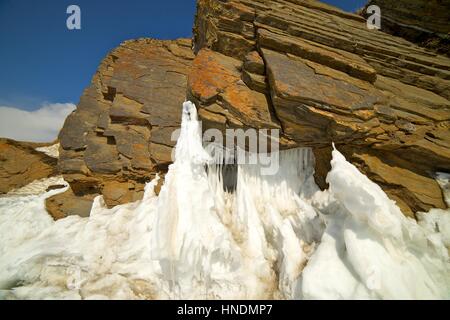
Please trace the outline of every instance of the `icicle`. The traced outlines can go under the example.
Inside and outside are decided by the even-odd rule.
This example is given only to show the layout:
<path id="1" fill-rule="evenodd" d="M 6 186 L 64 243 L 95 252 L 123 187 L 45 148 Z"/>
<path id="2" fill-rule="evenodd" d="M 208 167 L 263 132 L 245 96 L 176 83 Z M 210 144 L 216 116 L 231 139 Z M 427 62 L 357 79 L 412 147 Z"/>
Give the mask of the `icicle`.
<path id="1" fill-rule="evenodd" d="M 29 187 L 27 192 L 12 194 L 0 199 L 0 298 L 132 299 L 174 298 L 179 299 L 358 298 L 449 298 L 450 278 L 448 257 L 445 245 L 450 235 L 442 233 L 449 224 L 437 212 L 419 224 L 407 219 L 379 187 L 364 176 L 333 147 L 332 170 L 328 176 L 329 190 L 321 192 L 314 182 L 314 158 L 311 149 L 302 148 L 278 152 L 279 171 L 272 175 L 261 175 L 262 163 L 228 165 L 228 155 L 219 152 L 212 157 L 202 145 L 201 130 L 195 105 L 185 101 L 182 111 L 181 133 L 176 146 L 174 163 L 170 167 L 158 197 L 153 193 L 159 177 L 147 184 L 142 201 L 107 209 L 101 196 L 95 199 L 90 217 L 84 218 L 74 216 L 53 222 L 45 211 L 44 199 L 63 190 L 46 193 L 39 187 Z"/>

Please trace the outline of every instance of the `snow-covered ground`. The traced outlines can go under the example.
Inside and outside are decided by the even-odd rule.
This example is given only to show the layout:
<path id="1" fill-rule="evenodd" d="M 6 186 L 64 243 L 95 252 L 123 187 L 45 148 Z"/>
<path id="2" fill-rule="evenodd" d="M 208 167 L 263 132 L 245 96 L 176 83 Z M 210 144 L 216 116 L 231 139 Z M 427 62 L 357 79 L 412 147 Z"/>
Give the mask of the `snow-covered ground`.
<path id="1" fill-rule="evenodd" d="M 142 201 L 107 209 L 101 197 L 95 199 L 90 218 L 73 216 L 54 222 L 45 211 L 44 199 L 66 189 L 44 192 L 52 180 L 41 181 L 0 199 L 0 298 L 128 299 L 265 299 L 363 299 L 368 298 L 405 299 L 450 298 L 450 263 L 448 253 L 450 230 L 449 212 L 437 209 L 422 215 L 421 222 L 406 218 L 382 190 L 363 175 L 337 151 L 333 152 L 332 169 L 328 176 L 330 190 L 320 191 L 313 180 L 314 159 L 310 149 L 298 149 L 280 152 L 280 172 L 273 176 L 260 176 L 259 165 L 238 165 L 236 192 L 228 193 L 223 190 L 221 168 L 208 163 L 209 157 L 203 148 L 194 104 L 187 102 L 184 107 L 182 126 L 176 150 L 176 160 L 170 167 L 159 196 L 153 192 L 157 179 L 148 184 Z M 444 185 L 446 176 L 439 176 Z"/>

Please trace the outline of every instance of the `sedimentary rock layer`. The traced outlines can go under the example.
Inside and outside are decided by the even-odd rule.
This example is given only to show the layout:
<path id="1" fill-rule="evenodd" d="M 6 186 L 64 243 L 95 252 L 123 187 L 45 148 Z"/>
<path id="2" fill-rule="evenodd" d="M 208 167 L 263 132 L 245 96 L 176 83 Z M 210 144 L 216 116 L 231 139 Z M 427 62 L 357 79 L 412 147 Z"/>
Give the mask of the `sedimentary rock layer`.
<path id="1" fill-rule="evenodd" d="M 12 190 L 20 188 L 36 180 L 53 176 L 57 173 L 56 167 L 57 163 L 57 159 L 49 156 L 42 152 L 35 151 L 36 148 L 45 146 L 47 144 L 24 142 L 20 142 L 9 139 L 1 139 L 0 140 L 0 194 L 6 193 Z"/>
<path id="2" fill-rule="evenodd" d="M 388 0 L 372 0 L 367 4 L 366 8 L 372 5 L 380 6 L 382 19 L 381 30 L 407 39 L 420 45 L 437 51 L 448 56 L 450 55 L 450 0 L 400 0 L 396 1 Z M 362 10 L 362 16 L 368 16 L 367 11 Z"/>
<path id="3" fill-rule="evenodd" d="M 330 168 L 331 143 L 335 142 L 349 160 L 387 192 L 401 207 L 405 214 L 412 216 L 418 211 L 426 211 L 433 207 L 445 208 L 441 190 L 434 179 L 435 171 L 450 171 L 450 59 L 403 39 L 380 31 L 367 29 L 365 18 L 313 0 L 228 0 L 198 0 L 193 40 L 161 41 L 145 39 L 125 42 L 106 57 L 81 99 L 76 111 L 69 116 L 60 135 L 61 144 L 60 169 L 69 183 L 75 196 L 103 194 L 108 205 L 113 206 L 141 198 L 144 184 L 158 172 L 164 173 L 170 163 L 174 139 L 170 136 L 179 125 L 179 106 L 186 96 L 197 104 L 204 129 L 248 128 L 281 129 L 281 148 L 313 147 L 316 158 L 316 181 L 324 189 L 327 184 L 325 177 Z M 396 15 L 396 8 L 383 8 L 383 15 Z"/>
<path id="4" fill-rule="evenodd" d="M 156 173 L 164 173 L 171 162 L 171 154 L 175 141 L 171 136 L 180 124 L 179 106 L 185 99 L 187 75 L 194 55 L 191 50 L 191 40 L 181 39 L 173 41 L 162 41 L 146 39 L 139 39 L 124 42 L 104 59 L 93 78 L 91 84 L 84 92 L 75 112 L 68 117 L 60 134 L 61 145 L 59 167 L 64 177 L 70 184 L 74 194 L 78 196 L 97 194 L 103 194 L 107 205 L 113 206 L 142 198 L 144 183 L 154 177 Z"/>
<path id="5" fill-rule="evenodd" d="M 406 40 L 375 30 L 367 29 L 365 20 L 360 16 L 311 0 L 232 0 L 228 1 L 198 0 L 194 31 L 194 50 L 196 54 L 188 83 L 188 96 L 200 106 L 199 115 L 210 127 L 282 128 L 282 147 L 314 146 L 317 160 L 317 182 L 324 188 L 326 184 L 325 175 L 329 168 L 331 142 L 344 147 L 346 157 L 358 165 L 359 169 L 381 185 L 409 216 L 418 211 L 445 207 L 440 188 L 433 178 L 435 171 L 450 171 L 450 59 L 420 47 Z"/>

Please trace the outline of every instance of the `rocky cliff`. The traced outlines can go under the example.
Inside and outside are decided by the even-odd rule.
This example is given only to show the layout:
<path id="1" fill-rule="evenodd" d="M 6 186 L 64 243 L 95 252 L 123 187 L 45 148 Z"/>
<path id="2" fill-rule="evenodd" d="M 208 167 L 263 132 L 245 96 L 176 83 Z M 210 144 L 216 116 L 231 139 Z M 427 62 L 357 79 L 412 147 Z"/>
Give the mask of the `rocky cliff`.
<path id="1" fill-rule="evenodd" d="M 422 46 L 435 50 L 443 54 L 450 55 L 450 0 L 371 0 L 366 6 L 377 5 L 381 8 L 382 21 L 381 30 L 395 35 L 403 37 Z"/>
<path id="2" fill-rule="evenodd" d="M 106 204 L 113 206 L 137 200 L 142 197 L 144 184 L 153 178 L 157 172 L 163 175 L 171 161 L 172 148 L 176 140 L 171 139 L 171 134 L 180 124 L 180 105 L 185 101 L 187 76 L 194 55 L 191 50 L 191 40 L 181 39 L 173 41 L 161 41 L 145 39 L 124 42 L 103 60 L 92 80 L 91 85 L 84 91 L 76 110 L 67 118 L 59 136 L 61 142 L 59 168 L 64 177 L 70 184 L 72 191 L 68 191 L 87 200 L 92 200 L 92 195 L 103 194 Z"/>
<path id="3" fill-rule="evenodd" d="M 0 194 L 4 194 L 8 192 L 22 187 L 36 180 L 50 177 L 57 174 L 56 166 L 57 164 L 57 159 L 35 149 L 49 145 L 48 144 L 24 142 L 14 141 L 15 140 L 0 138 Z"/>
<path id="4" fill-rule="evenodd" d="M 228 0 L 198 0 L 192 46 L 190 40 L 162 41 L 143 39 L 125 42 L 106 57 L 81 99 L 76 111 L 68 117 L 60 135 L 61 144 L 59 166 L 76 196 L 103 194 L 109 207 L 141 198 L 144 184 L 158 172 L 164 173 L 171 160 L 170 156 L 174 142 L 169 138 L 180 122 L 180 106 L 186 96 L 197 104 L 204 127 L 281 129 L 282 148 L 312 146 L 316 156 L 316 182 L 325 189 L 332 142 L 364 173 L 380 185 L 408 216 L 433 207 L 445 208 L 442 192 L 433 176 L 436 171 L 450 171 L 450 59 L 398 37 L 379 31 L 367 29 L 364 18 L 312 0 Z M 383 16 L 390 10 L 383 8 Z"/>
<path id="5" fill-rule="evenodd" d="M 440 188 L 431 175 L 438 170 L 450 170 L 450 59 L 422 48 L 404 39 L 374 30 L 367 29 L 365 20 L 360 16 L 344 12 L 316 1 L 298 0 L 257 1 L 239 0 L 227 1 L 199 0 L 194 30 L 194 49 L 196 54 L 188 84 L 189 97 L 200 106 L 200 117 L 210 125 L 222 127 L 282 128 L 284 147 L 309 146 L 314 148 L 317 159 L 317 181 L 323 188 L 329 164 L 331 142 L 335 142 L 340 150 L 367 175 L 382 186 L 391 198 L 397 201 L 407 215 L 434 207 L 445 208 Z"/>

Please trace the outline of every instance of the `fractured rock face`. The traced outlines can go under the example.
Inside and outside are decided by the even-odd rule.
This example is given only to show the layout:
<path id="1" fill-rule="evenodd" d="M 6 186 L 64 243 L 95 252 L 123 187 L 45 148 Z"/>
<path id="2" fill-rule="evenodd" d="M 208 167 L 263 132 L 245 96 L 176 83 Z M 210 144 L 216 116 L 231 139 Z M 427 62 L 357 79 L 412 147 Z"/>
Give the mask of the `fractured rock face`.
<path id="1" fill-rule="evenodd" d="M 187 76 L 194 56 L 191 50 L 191 41 L 186 39 L 171 41 L 162 41 L 146 39 L 140 39 L 125 42 L 111 52 L 102 62 L 89 87 L 84 91 L 76 110 L 67 118 L 59 137 L 61 142 L 59 168 L 76 196 L 103 194 L 106 202 L 110 207 L 142 198 L 144 183 L 152 179 L 156 173 L 164 174 L 171 161 L 171 153 L 176 140 L 172 138 L 172 134 L 180 124 L 180 105 L 185 101 Z"/>
<path id="2" fill-rule="evenodd" d="M 208 114 L 210 118 L 223 119 L 223 124 L 232 127 L 257 127 L 262 124 L 268 128 L 279 128 L 279 125 L 271 112 L 270 101 L 268 95 L 251 89 L 241 79 L 241 73 L 239 61 L 213 51 L 206 49 L 199 52 L 193 64 L 189 79 L 190 98 L 206 108 L 202 110 L 205 120 L 208 121 Z"/>
<path id="3" fill-rule="evenodd" d="M 407 214 L 436 207 L 445 208 L 441 190 L 433 177 L 435 171 L 450 171 L 450 59 L 422 48 L 406 40 L 379 31 L 367 29 L 365 19 L 314 0 L 228 0 L 198 0 L 194 31 L 194 50 L 197 54 L 188 80 L 188 96 L 200 107 L 199 116 L 210 127 L 225 129 L 229 127 L 282 128 L 281 147 L 308 146 L 314 147 L 317 160 L 316 174 L 317 182 L 324 188 L 332 141 L 363 172 L 382 186 Z"/>
<path id="4" fill-rule="evenodd" d="M 312 146 L 316 157 L 316 180 L 321 187 L 325 188 L 332 142 L 364 173 L 379 184 L 401 207 L 404 213 L 413 216 L 416 211 L 426 211 L 432 207 L 445 208 L 441 190 L 432 175 L 437 171 L 450 172 L 450 59 L 425 49 L 404 39 L 379 31 L 367 29 L 365 18 L 313 0 L 198 0 L 193 43 L 189 40 L 163 41 L 144 39 L 125 42 L 106 57 L 82 97 L 76 111 L 68 117 L 59 137 L 61 142 L 59 168 L 70 185 L 74 196 L 85 197 L 102 194 L 109 206 L 135 201 L 142 196 L 144 183 L 154 177 L 157 172 L 164 174 L 172 160 L 171 155 L 175 140 L 174 132 L 180 124 L 180 106 L 186 97 L 196 103 L 203 127 L 223 130 L 231 128 L 281 129 L 281 148 Z M 384 15 L 415 20 L 399 4 L 390 10 L 380 1 Z M 440 22 L 436 21 L 431 31 L 440 32 Z"/>
<path id="5" fill-rule="evenodd" d="M 381 29 L 386 32 L 405 38 L 420 45 L 437 51 L 443 54 L 450 55 L 450 0 L 399 0 L 395 1 L 389 0 L 372 0 L 365 6 L 375 5 L 379 6 L 381 10 Z M 368 14 L 364 11 L 362 13 L 364 16 Z"/>

